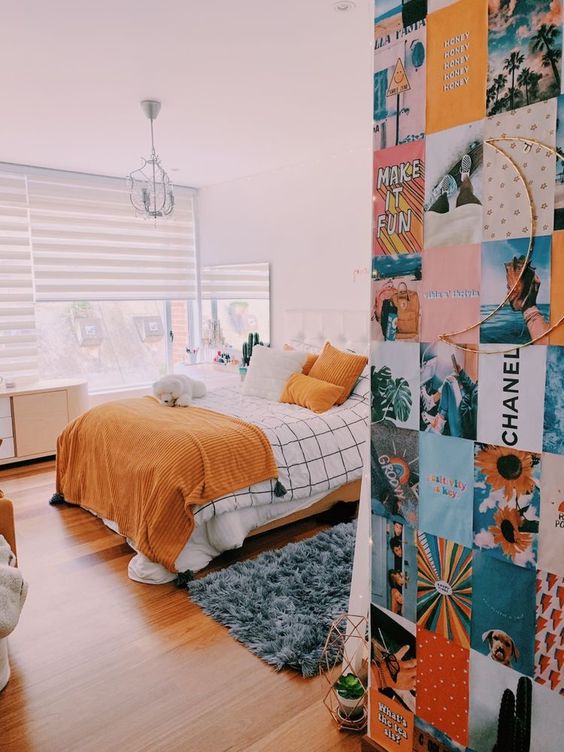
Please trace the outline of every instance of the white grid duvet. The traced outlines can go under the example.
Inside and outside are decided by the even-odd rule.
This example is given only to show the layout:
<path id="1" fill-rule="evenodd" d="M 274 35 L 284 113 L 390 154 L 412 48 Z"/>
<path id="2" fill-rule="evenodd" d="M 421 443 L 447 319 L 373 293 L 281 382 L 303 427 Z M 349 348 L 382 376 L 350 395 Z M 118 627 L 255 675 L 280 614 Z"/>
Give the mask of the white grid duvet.
<path id="1" fill-rule="evenodd" d="M 217 515 L 249 507 L 304 499 L 336 488 L 361 477 L 363 445 L 367 439 L 369 404 L 369 377 L 363 373 L 346 403 L 318 415 L 305 408 L 242 395 L 237 387 L 229 387 L 210 391 L 205 397 L 196 401 L 197 406 L 237 417 L 261 428 L 271 444 L 279 472 L 279 480 L 288 491 L 283 497 L 276 497 L 273 492 L 275 481 L 266 481 L 235 492 L 194 508 L 196 524 L 201 525 Z"/>

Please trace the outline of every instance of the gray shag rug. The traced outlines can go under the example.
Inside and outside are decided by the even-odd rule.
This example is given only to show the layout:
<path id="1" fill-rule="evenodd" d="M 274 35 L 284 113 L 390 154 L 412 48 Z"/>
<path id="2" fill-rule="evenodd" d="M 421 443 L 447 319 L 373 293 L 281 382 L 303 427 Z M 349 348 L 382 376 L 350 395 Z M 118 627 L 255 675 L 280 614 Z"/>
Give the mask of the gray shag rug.
<path id="1" fill-rule="evenodd" d="M 279 670 L 290 668 L 300 671 L 305 678 L 319 674 L 319 661 L 331 623 L 336 616 L 347 611 L 353 564 L 356 522 L 340 524 L 307 540 L 289 544 L 279 550 L 263 553 L 253 560 L 240 562 L 187 584 L 192 599 L 210 616 L 227 627 L 233 636 L 259 657 Z"/>

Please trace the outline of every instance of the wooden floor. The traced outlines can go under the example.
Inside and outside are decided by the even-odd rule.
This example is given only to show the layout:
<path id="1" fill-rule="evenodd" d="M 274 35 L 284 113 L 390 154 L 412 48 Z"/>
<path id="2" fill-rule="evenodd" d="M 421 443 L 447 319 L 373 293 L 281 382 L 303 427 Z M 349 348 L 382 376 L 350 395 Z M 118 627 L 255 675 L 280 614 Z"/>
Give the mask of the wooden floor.
<path id="1" fill-rule="evenodd" d="M 12 678 L 0 696 L 0 749 L 4 752 L 299 752 L 359 751 L 359 738 L 339 733 L 321 702 L 324 685 L 321 679 L 305 680 L 292 672 L 277 673 L 230 637 L 226 629 L 201 613 L 184 592 L 170 585 L 152 586 L 133 582 L 126 576 L 131 550 L 96 518 L 75 507 L 50 507 L 47 502 L 54 489 L 53 465 L 0 472 L 0 486 L 15 503 L 19 561 L 29 584 L 29 594 L 19 624 L 10 638 Z M 304 521 L 249 541 L 243 552 L 224 557 L 223 564 L 312 535 L 320 528 L 317 522 Z"/>

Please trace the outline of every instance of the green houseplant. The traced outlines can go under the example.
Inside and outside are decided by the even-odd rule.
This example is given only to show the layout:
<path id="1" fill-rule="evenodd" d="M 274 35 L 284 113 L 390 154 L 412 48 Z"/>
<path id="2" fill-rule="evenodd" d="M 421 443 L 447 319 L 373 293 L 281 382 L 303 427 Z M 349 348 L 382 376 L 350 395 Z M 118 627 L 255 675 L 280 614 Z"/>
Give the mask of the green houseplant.
<path id="1" fill-rule="evenodd" d="M 249 366 L 252 355 L 253 349 L 255 345 L 263 345 L 263 343 L 260 339 L 258 332 L 253 333 L 249 333 L 247 341 L 243 343 L 242 348 L 242 366 L 247 367 Z"/>
<path id="2" fill-rule="evenodd" d="M 339 712 L 345 718 L 353 719 L 362 716 L 364 711 L 366 688 L 358 677 L 353 673 L 347 673 L 341 675 L 334 686 L 339 702 Z"/>

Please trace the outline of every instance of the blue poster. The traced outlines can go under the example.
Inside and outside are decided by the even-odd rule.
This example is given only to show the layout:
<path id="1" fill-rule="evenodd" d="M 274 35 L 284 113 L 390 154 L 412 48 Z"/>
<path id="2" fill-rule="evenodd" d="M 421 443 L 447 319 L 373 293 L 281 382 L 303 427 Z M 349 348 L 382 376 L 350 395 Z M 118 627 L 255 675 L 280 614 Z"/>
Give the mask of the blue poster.
<path id="1" fill-rule="evenodd" d="M 534 570 L 507 563 L 488 555 L 481 551 L 475 549 L 473 559 L 473 587 L 471 637 L 471 648 L 490 657 L 494 662 L 532 676 L 534 661 L 536 574 Z"/>
<path id="2" fill-rule="evenodd" d="M 549 346 L 547 352 L 544 427 L 543 451 L 561 455 L 564 454 L 564 347 L 556 346 Z"/>
<path id="3" fill-rule="evenodd" d="M 419 526 L 420 530 L 458 543 L 468 548 L 472 548 L 473 495 L 473 441 L 425 432 L 420 434 L 420 471 Z"/>

